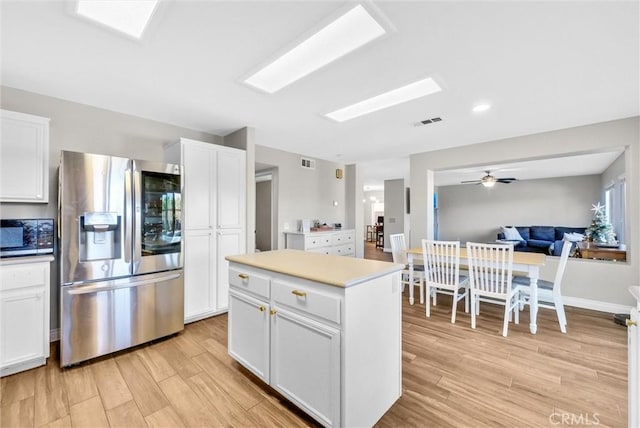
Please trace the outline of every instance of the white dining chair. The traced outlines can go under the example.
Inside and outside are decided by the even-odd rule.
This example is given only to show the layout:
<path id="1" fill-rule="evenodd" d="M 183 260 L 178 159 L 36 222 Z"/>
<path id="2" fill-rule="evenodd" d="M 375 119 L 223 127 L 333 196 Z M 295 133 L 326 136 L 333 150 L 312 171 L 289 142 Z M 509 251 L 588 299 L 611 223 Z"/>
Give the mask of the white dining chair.
<path id="1" fill-rule="evenodd" d="M 465 304 L 465 312 L 469 312 L 469 299 L 468 286 L 469 282 L 468 277 L 460 275 L 460 241 L 439 241 L 422 239 L 422 249 L 425 271 L 426 316 L 430 318 L 430 301 L 429 297 L 433 292 L 434 307 L 436 303 L 436 294 L 440 293 L 452 296 L 452 308 L 451 323 L 455 323 L 456 317 L 457 303 L 464 298 Z"/>
<path id="2" fill-rule="evenodd" d="M 402 280 L 403 292 L 405 285 L 414 286 L 419 286 L 420 298 L 420 303 L 424 303 L 424 266 L 414 263 L 414 277 L 413 275 L 414 283 L 409 285 L 409 275 L 407 251 L 404 234 L 393 234 L 388 236 L 390 239 L 393 262 L 396 263 L 403 264 L 405 267 L 402 273 Z"/>
<path id="3" fill-rule="evenodd" d="M 467 242 L 468 265 L 470 277 L 471 311 L 471 328 L 476 329 L 476 317 L 479 313 L 479 301 L 503 305 L 505 306 L 502 336 L 506 337 L 512 313 L 515 319 L 515 323 L 519 324 L 519 301 L 521 286 L 512 282 L 513 258 L 513 245 L 489 244 Z"/>
<path id="4" fill-rule="evenodd" d="M 538 306 L 550 309 L 555 309 L 560 327 L 561 333 L 566 333 L 566 319 L 561 292 L 561 283 L 572 246 L 571 242 L 565 241 L 562 250 L 557 271 L 553 282 L 541 279 L 537 279 L 538 301 Z M 529 304 L 530 292 L 530 279 L 527 277 L 515 276 L 513 282 L 521 287 L 520 291 L 521 295 L 521 304 Z"/>

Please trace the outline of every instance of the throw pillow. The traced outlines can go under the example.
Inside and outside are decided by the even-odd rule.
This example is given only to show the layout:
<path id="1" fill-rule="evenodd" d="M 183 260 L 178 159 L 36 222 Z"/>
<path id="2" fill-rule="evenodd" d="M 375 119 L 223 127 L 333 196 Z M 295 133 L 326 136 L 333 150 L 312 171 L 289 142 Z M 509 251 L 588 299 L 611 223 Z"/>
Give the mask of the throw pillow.
<path id="1" fill-rule="evenodd" d="M 518 230 L 514 227 L 501 227 L 502 232 L 505 236 L 505 240 L 522 241 L 524 241 Z"/>
<path id="2" fill-rule="evenodd" d="M 564 241 L 575 242 L 582 242 L 585 238 L 583 234 L 577 233 L 565 233 L 563 239 Z"/>

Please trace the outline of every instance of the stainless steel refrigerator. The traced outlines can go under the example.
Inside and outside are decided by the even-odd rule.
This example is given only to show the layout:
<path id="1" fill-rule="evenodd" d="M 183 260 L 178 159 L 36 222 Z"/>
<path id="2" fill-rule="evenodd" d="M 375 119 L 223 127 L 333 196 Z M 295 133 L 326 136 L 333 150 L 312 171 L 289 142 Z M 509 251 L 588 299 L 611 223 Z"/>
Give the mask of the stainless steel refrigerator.
<path id="1" fill-rule="evenodd" d="M 59 252 L 61 335 L 61 367 L 133 346 L 180 331 L 184 328 L 184 292 L 182 268 L 183 258 L 181 233 L 182 215 L 181 196 L 182 192 L 180 167 L 176 165 L 143 161 L 101 155 L 62 151 L 59 175 Z"/>

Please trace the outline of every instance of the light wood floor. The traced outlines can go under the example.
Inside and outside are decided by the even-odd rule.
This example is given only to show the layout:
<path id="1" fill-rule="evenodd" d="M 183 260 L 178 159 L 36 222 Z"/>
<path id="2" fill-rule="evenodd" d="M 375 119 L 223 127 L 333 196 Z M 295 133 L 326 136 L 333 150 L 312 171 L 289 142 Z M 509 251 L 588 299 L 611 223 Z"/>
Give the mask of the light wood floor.
<path id="1" fill-rule="evenodd" d="M 552 311 L 541 309 L 537 336 L 529 334 L 527 323 L 509 325 L 509 337 L 501 337 L 502 308 L 483 304 L 476 331 L 470 329 L 469 316 L 462 310 L 455 325 L 450 323 L 449 299 L 442 297 L 429 320 L 424 315 L 424 305 L 409 305 L 405 296 L 403 300 L 403 396 L 378 423 L 378 427 L 496 427 L 559 426 L 563 417 L 613 427 L 626 427 L 627 401 L 626 330 L 612 322 L 609 314 L 567 308 L 568 333 L 561 334 Z M 182 427 L 314 426 L 312 421 L 227 356 L 227 316 L 223 315 L 188 325 L 182 333 L 165 340 L 63 370 L 58 367 L 55 343 L 47 366 L 2 378 L 0 427 L 99 427 L 103 426 L 122 427 L 153 426 Z M 528 320 L 527 310 L 521 319 Z"/>

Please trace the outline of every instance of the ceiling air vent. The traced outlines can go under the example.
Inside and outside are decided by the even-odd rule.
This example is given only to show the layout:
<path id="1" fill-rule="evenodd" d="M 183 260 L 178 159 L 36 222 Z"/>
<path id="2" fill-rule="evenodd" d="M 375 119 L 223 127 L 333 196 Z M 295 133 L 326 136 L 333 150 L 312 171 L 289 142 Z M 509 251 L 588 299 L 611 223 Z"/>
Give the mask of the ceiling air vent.
<path id="1" fill-rule="evenodd" d="M 424 120 L 414 123 L 414 127 L 415 125 L 416 127 L 425 125 L 442 121 L 442 118 L 438 117 L 433 118 Z"/>
<path id="2" fill-rule="evenodd" d="M 312 159 L 306 158 L 301 157 L 300 160 L 301 160 L 300 165 L 303 168 L 307 169 L 311 169 L 315 170 L 315 167 L 316 161 Z"/>

